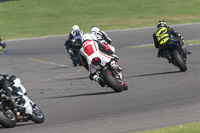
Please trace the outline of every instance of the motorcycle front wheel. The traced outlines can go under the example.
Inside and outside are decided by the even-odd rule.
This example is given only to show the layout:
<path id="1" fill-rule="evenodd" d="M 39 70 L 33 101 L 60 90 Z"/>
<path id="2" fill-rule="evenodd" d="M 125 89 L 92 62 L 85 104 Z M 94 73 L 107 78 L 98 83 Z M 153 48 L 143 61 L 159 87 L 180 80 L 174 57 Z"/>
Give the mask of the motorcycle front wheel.
<path id="1" fill-rule="evenodd" d="M 123 85 L 123 90 L 126 90 L 124 91 L 128 90 L 128 87 L 126 83 L 124 81 L 123 83 L 122 87 Z"/>
<path id="2" fill-rule="evenodd" d="M 33 122 L 38 123 L 43 123 L 44 121 L 44 115 L 40 109 L 36 106 L 33 108 L 33 113 L 31 119 Z"/>

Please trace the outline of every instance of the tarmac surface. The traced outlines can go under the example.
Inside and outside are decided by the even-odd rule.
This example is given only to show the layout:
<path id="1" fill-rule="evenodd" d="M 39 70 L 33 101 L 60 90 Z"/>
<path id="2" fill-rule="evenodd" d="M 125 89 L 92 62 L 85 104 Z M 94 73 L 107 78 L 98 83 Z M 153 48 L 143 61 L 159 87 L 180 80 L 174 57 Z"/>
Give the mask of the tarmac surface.
<path id="1" fill-rule="evenodd" d="M 38 105 L 45 115 L 45 122 L 41 124 L 36 124 L 32 122 L 17 123 L 16 127 L 10 129 L 6 129 L 0 126 L 0 133 L 93 133 L 127 133 L 175 125 L 179 125 L 192 122 L 199 121 L 200 111 L 200 49 L 200 45 L 187 46 L 187 48 L 193 52 L 188 58 L 187 63 L 188 70 L 185 72 L 180 72 L 178 68 L 168 63 L 166 59 L 157 58 L 157 49 L 152 47 L 142 48 L 126 48 L 129 46 L 153 43 L 152 35 L 155 30 L 155 26 L 148 28 L 144 28 L 124 30 L 107 31 L 108 35 L 111 37 L 116 48 L 117 55 L 119 56 L 119 65 L 123 68 L 124 81 L 128 84 L 129 89 L 121 93 L 114 93 L 112 89 L 108 88 L 102 88 L 95 82 L 89 80 L 87 71 L 82 67 L 73 68 L 72 63 L 63 45 L 67 36 L 58 36 L 19 40 L 6 41 L 7 47 L 0 56 L 0 72 L 18 76 L 22 81 L 28 92 L 29 97 Z M 188 24 L 172 26 L 184 36 L 185 40 L 199 40 L 200 24 Z"/>

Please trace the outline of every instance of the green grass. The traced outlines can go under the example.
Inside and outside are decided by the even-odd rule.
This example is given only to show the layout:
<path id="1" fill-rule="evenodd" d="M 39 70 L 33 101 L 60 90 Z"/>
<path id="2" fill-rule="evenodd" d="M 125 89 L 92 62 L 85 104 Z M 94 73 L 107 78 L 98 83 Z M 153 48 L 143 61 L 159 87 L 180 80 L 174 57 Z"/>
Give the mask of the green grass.
<path id="1" fill-rule="evenodd" d="M 83 31 L 89 32 L 90 27 L 94 25 L 98 25 L 101 29 L 106 30 L 120 29 L 141 27 L 156 26 L 158 20 L 164 19 L 169 25 L 174 24 L 189 23 L 193 23 L 200 22 L 200 0 L 167 0 L 163 1 L 157 0 L 94 0 L 15 0 L 17 1 L 12 1 L 0 3 L 0 28 L 2 39 L 9 39 L 24 38 L 45 36 L 49 35 L 53 35 L 68 34 L 74 24 L 78 24 Z"/>
<path id="2" fill-rule="evenodd" d="M 152 130 L 149 130 L 141 132 L 136 132 L 139 133 L 200 133 L 200 127 L 199 129 L 200 122 L 196 122 L 192 123 L 183 125 L 179 125 L 165 128 Z"/>
<path id="3" fill-rule="evenodd" d="M 186 40 L 185 45 L 195 45 L 200 44 L 200 40 L 195 40 L 193 41 L 187 41 Z"/>

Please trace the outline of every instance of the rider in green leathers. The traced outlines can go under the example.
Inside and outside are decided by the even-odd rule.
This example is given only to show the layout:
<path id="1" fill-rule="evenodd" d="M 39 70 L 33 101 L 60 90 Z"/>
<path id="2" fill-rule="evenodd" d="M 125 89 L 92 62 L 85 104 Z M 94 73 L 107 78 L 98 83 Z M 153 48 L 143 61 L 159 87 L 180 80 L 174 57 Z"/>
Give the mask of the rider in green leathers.
<path id="1" fill-rule="evenodd" d="M 172 38 L 180 42 L 180 44 L 179 42 L 181 48 L 185 54 L 189 54 L 188 55 L 192 53 L 191 51 L 187 51 L 185 46 L 184 45 L 184 38 L 179 34 L 181 33 L 179 33 L 172 28 L 166 25 L 166 22 L 163 20 L 159 21 L 158 20 L 157 29 L 153 34 L 154 44 L 155 47 L 159 49 L 158 51 L 158 55 L 159 59 L 161 57 L 167 58 L 169 61 L 170 63 L 170 56 L 165 54 L 165 51 L 170 44 L 171 42 L 170 43 L 171 38 Z M 182 41 L 179 41 L 180 40 Z"/>

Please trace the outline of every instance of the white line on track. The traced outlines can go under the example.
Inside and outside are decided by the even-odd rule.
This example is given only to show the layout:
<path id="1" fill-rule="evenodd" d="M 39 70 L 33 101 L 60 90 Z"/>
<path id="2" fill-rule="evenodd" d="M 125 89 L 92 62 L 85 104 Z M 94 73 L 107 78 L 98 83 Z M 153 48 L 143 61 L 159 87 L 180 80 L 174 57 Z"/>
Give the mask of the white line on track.
<path id="1" fill-rule="evenodd" d="M 30 85 L 31 84 L 36 84 L 46 82 L 51 81 L 55 79 L 58 79 L 66 77 L 72 75 L 76 74 L 83 70 L 82 68 L 75 68 L 74 66 L 74 69 L 78 69 L 74 72 L 65 74 L 57 76 L 53 76 L 47 79 L 44 79 L 39 81 L 28 83 L 26 83 Z M 50 62 L 42 60 L 31 58 L 26 58 L 29 60 L 38 62 L 47 64 L 60 66 L 63 67 L 69 67 L 67 65 L 59 64 L 52 62 Z"/>
<path id="2" fill-rule="evenodd" d="M 31 58 L 26 58 L 29 60 L 35 61 L 47 64 L 55 65 L 63 67 L 69 67 L 69 66 L 61 64 L 53 63 L 55 62 L 50 62 L 42 60 Z"/>

